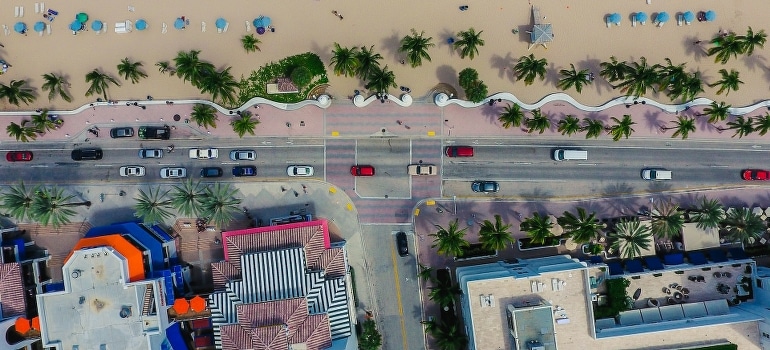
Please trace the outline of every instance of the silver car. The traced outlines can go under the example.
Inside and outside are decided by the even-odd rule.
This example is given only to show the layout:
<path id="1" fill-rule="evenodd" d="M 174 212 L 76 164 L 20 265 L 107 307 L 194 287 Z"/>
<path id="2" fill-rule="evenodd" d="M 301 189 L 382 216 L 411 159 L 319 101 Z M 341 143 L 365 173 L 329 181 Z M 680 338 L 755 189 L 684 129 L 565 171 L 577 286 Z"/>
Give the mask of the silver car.
<path id="1" fill-rule="evenodd" d="M 162 158 L 163 156 L 163 150 L 159 149 L 140 149 L 138 154 L 141 159 Z"/>
<path id="2" fill-rule="evenodd" d="M 145 167 L 141 166 L 123 166 L 119 168 L 119 173 L 121 177 L 135 176 L 140 177 L 145 176 Z"/>
<path id="3" fill-rule="evenodd" d="M 187 175 L 186 169 L 181 167 L 169 167 L 165 168 L 160 169 L 160 177 L 165 179 L 174 178 L 185 178 Z"/>
<path id="4" fill-rule="evenodd" d="M 308 177 L 313 176 L 314 172 L 314 167 L 307 165 L 292 165 L 287 168 L 287 175 L 293 177 Z"/>
<path id="5" fill-rule="evenodd" d="M 229 153 L 230 159 L 236 161 L 241 160 L 245 160 L 254 161 L 256 158 L 256 152 L 252 150 L 234 150 Z"/>

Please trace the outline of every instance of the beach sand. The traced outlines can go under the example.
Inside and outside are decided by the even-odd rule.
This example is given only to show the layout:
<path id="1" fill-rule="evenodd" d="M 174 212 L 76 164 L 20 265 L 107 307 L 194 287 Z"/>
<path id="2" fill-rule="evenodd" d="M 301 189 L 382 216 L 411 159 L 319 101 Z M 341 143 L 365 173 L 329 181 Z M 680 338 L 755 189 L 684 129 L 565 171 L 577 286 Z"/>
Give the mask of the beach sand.
<path id="1" fill-rule="evenodd" d="M 0 57 L 14 66 L 0 80 L 5 85 L 11 80 L 27 79 L 41 97 L 26 109 L 43 108 L 69 109 L 93 101 L 96 97 L 85 97 L 85 74 L 96 67 L 118 78 L 116 66 L 123 57 L 143 62 L 149 78 L 135 84 L 123 82 L 121 88 L 110 87 L 110 99 L 144 99 L 148 94 L 157 99 L 189 98 L 200 95 L 196 89 L 177 78 L 161 75 L 153 64 L 162 60 L 171 60 L 179 50 L 201 50 L 201 57 L 219 68 L 230 66 L 235 77 L 246 75 L 267 62 L 307 51 L 316 52 L 328 66 L 334 41 L 346 46 L 373 46 L 384 58 L 381 63 L 394 70 L 397 83 L 411 88 L 416 98 L 429 94 L 431 88 L 442 82 L 457 85 L 457 72 L 467 67 L 476 68 L 491 92 L 510 91 L 524 101 L 533 102 L 554 91 L 559 69 L 568 68 L 571 62 L 579 69 L 587 68 L 598 74 L 599 64 L 613 56 L 630 61 L 645 55 L 650 63 L 663 63 L 666 56 L 676 63 L 687 63 L 688 70 L 699 70 L 707 84 L 716 81 L 720 68 L 737 69 L 745 83 L 739 91 L 726 96 L 715 96 L 716 88 L 707 87 L 704 96 L 741 106 L 766 98 L 768 87 L 767 49 L 759 49 L 750 57 L 740 57 L 723 66 L 704 55 L 706 45 L 696 46 L 693 41 L 711 39 L 721 28 L 744 34 L 750 24 L 756 32 L 767 27 L 760 0 L 712 1 L 681 0 L 674 2 L 636 0 L 617 2 L 595 1 L 532 1 L 540 10 L 544 23 L 553 23 L 555 39 L 547 48 L 536 47 L 528 51 L 528 33 L 533 20 L 528 2 L 492 0 L 481 2 L 406 1 L 396 0 L 375 3 L 332 0 L 292 0 L 276 2 L 232 0 L 220 2 L 167 0 L 97 1 L 72 2 L 60 0 L 48 0 L 44 5 L 60 12 L 52 26 L 52 33 L 40 37 L 32 29 L 35 22 L 44 18 L 35 12 L 35 1 L 18 0 L 0 5 L 0 23 L 9 26 L 10 36 L 0 35 Z M 403 55 L 397 52 L 399 41 L 412 28 L 431 36 L 436 46 L 428 50 L 433 60 L 415 68 L 400 64 Z M 519 57 L 530 53 L 549 60 L 547 79 L 528 86 L 513 79 L 511 67 Z M 463 59 L 447 45 L 445 39 L 471 27 L 483 32 L 484 45 L 475 59 Z M 247 32 L 245 23 L 261 15 L 270 16 L 276 32 L 259 36 L 261 52 L 246 54 L 238 39 Z M 75 102 L 68 104 L 58 99 L 50 103 L 40 88 L 43 74 L 49 72 L 63 73 L 68 77 Z M 579 95 L 573 90 L 568 91 L 580 102 L 593 105 L 602 103 L 617 95 L 602 78 L 597 78 L 596 83 Z M 330 91 L 336 98 L 345 98 L 364 85 L 358 79 L 334 76 L 330 71 Z M 677 13 L 689 10 L 695 12 L 710 9 L 717 12 L 717 21 L 676 26 Z M 667 11 L 672 19 L 661 28 L 650 21 L 632 28 L 630 18 L 635 11 L 644 11 L 652 18 L 659 11 Z M 141 18 L 148 20 L 149 29 L 123 34 L 114 33 L 115 22 Z M 88 31 L 73 35 L 68 28 L 77 12 L 89 13 Z M 607 28 L 604 17 L 615 11 L 623 17 L 621 25 Z M 93 19 L 108 23 L 107 32 L 98 35 L 89 28 Z M 228 31 L 218 35 L 214 22 L 220 16 L 230 21 Z M 183 15 L 191 21 L 186 30 L 173 29 L 174 19 Z M 13 32 L 13 24 L 23 20 L 31 30 L 26 36 Z M 24 18 L 14 18 L 15 6 L 24 6 Z M 668 97 L 651 94 L 650 98 L 668 102 Z M 168 33 L 161 34 L 162 22 L 168 24 Z M 2 110 L 19 109 L 4 102 Z M 331 13 L 334 9 L 344 16 L 344 21 Z M 471 7 L 461 12 L 458 7 L 465 4 Z M 206 22 L 206 32 L 201 31 L 202 22 Z"/>

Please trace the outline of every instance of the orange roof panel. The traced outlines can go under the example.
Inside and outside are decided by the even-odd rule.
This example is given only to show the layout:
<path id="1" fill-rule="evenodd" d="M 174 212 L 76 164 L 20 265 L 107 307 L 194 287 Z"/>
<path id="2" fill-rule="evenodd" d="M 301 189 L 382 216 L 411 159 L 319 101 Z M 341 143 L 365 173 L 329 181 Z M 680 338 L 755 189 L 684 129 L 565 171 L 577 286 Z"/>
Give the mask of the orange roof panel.
<path id="1" fill-rule="evenodd" d="M 80 249 L 93 247 L 110 246 L 127 259 L 128 263 L 129 281 L 133 282 L 145 279 L 143 256 L 142 252 L 119 234 L 110 235 L 86 238 L 82 238 L 73 249 L 73 252 Z M 65 260 L 66 262 L 72 254 L 72 252 Z"/>

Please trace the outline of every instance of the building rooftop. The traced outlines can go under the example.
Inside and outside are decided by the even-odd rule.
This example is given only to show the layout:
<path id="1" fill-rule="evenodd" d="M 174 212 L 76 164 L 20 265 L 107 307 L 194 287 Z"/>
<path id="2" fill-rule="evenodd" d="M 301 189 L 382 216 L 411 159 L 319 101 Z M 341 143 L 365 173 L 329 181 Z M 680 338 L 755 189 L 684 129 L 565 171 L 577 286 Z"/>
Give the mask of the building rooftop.
<path id="1" fill-rule="evenodd" d="M 717 230 L 711 229 L 705 230 L 698 228 L 696 223 L 684 223 L 682 231 L 682 237 L 684 249 L 686 251 L 698 250 L 719 247 L 720 245 L 719 235 Z"/>
<path id="2" fill-rule="evenodd" d="M 19 263 L 2 263 L 0 266 L 0 319 L 4 319 L 16 316 L 23 316 L 26 312 L 26 302 L 24 292 L 24 287 L 22 279 L 22 269 Z"/>

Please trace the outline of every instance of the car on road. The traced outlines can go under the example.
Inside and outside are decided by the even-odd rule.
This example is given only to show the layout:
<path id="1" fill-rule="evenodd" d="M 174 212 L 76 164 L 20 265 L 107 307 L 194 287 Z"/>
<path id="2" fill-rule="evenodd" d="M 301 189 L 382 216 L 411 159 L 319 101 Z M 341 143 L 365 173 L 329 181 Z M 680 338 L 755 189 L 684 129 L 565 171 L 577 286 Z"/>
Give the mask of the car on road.
<path id="1" fill-rule="evenodd" d="M 185 178 L 187 175 L 186 169 L 182 167 L 165 167 L 167 168 L 162 168 L 160 171 L 160 177 L 165 179 L 174 178 Z"/>
<path id="2" fill-rule="evenodd" d="M 435 175 L 438 173 L 438 168 L 436 165 L 428 164 L 413 164 L 408 166 L 408 174 L 414 176 Z"/>
<path id="3" fill-rule="evenodd" d="M 214 159 L 218 158 L 218 149 L 214 148 L 206 148 L 204 149 L 194 148 L 189 150 L 189 159 L 198 159 L 203 160 L 210 159 Z"/>
<path id="4" fill-rule="evenodd" d="M 657 181 L 664 180 L 672 180 L 672 172 L 668 170 L 660 168 L 648 168 L 642 170 L 641 175 L 642 179 L 647 180 Z"/>
<path id="5" fill-rule="evenodd" d="M 6 155 L 6 159 L 8 162 L 31 161 L 33 158 L 33 153 L 30 151 L 9 151 Z"/>
<path id="6" fill-rule="evenodd" d="M 236 166 L 232 168 L 232 175 L 237 177 L 252 176 L 256 176 L 257 170 L 255 166 Z"/>
<path id="7" fill-rule="evenodd" d="M 375 169 L 373 166 L 369 165 L 356 165 L 351 167 L 350 171 L 351 175 L 356 176 L 374 176 L 375 174 Z"/>
<path id="8" fill-rule="evenodd" d="M 170 140 L 170 127 L 166 125 L 161 127 L 147 126 L 141 126 L 138 131 L 138 136 L 140 139 L 157 140 Z"/>
<path id="9" fill-rule="evenodd" d="M 252 150 L 234 150 L 229 153 L 230 159 L 235 161 L 242 160 L 247 160 L 252 161 L 256 159 L 256 152 Z"/>
<path id="10" fill-rule="evenodd" d="M 473 157 L 474 153 L 473 147 L 469 146 L 449 146 L 445 148 L 445 155 L 448 157 Z"/>
<path id="11" fill-rule="evenodd" d="M 111 128 L 110 133 L 111 138 L 124 138 L 133 137 L 134 135 L 134 129 L 131 127 L 120 127 L 116 128 Z"/>
<path id="12" fill-rule="evenodd" d="M 499 191 L 499 184 L 494 181 L 474 181 L 471 185 L 472 191 L 478 193 L 495 193 Z"/>
<path id="13" fill-rule="evenodd" d="M 294 177 L 306 177 L 313 176 L 314 172 L 314 167 L 307 165 L 292 165 L 287 168 L 287 175 Z"/>
<path id="14" fill-rule="evenodd" d="M 73 150 L 71 154 L 71 158 L 76 161 L 89 160 L 99 160 L 103 158 L 103 153 L 101 149 L 95 148 L 85 148 L 81 149 L 77 149 Z"/>
<path id="15" fill-rule="evenodd" d="M 119 168 L 119 172 L 120 176 L 124 177 L 133 176 L 140 177 L 145 176 L 145 167 L 141 166 L 123 166 Z"/>
<path id="16" fill-rule="evenodd" d="M 398 232 L 396 235 L 396 243 L 399 255 L 402 257 L 408 256 L 409 254 L 407 237 L 405 232 Z"/>
<path id="17" fill-rule="evenodd" d="M 200 172 L 200 176 L 206 178 L 211 178 L 220 177 L 224 174 L 222 168 L 216 167 L 203 167 Z"/>
<path id="18" fill-rule="evenodd" d="M 163 156 L 163 150 L 161 149 L 140 149 L 138 153 L 139 157 L 139 158 L 143 159 L 162 158 Z"/>
<path id="19" fill-rule="evenodd" d="M 742 172 L 742 176 L 743 180 L 752 181 L 765 181 L 770 180 L 770 171 L 766 170 L 756 169 L 747 169 Z"/>

